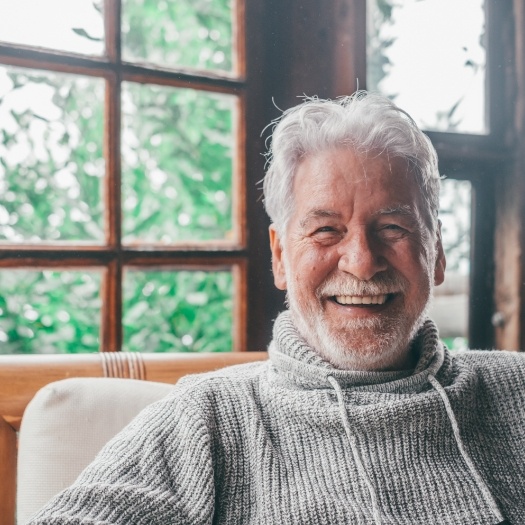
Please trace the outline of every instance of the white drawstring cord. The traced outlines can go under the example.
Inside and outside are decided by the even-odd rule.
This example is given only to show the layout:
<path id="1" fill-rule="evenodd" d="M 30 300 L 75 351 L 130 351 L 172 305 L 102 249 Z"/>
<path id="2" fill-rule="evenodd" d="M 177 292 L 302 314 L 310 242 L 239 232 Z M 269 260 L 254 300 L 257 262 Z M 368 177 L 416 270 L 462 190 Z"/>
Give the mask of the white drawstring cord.
<path id="1" fill-rule="evenodd" d="M 335 378 L 328 376 L 327 380 L 334 389 L 338 400 L 338 405 L 344 429 L 350 444 L 350 445 L 359 474 L 364 481 L 369 491 L 372 505 L 372 512 L 375 525 L 381 525 L 382 523 L 378 504 L 376 491 L 368 475 L 364 466 L 357 447 L 354 436 L 352 434 L 344 401 L 343 393 L 339 384 Z"/>
<path id="2" fill-rule="evenodd" d="M 459 451 L 470 472 L 485 498 L 486 501 L 497 519 L 503 523 L 508 523 L 503 516 L 494 498 L 466 450 L 463 444 L 459 430 L 459 427 L 449 400 L 445 390 L 433 375 L 429 374 L 428 381 L 439 395 L 443 403 L 452 428 L 453 434 Z M 343 393 L 339 384 L 335 378 L 328 376 L 327 380 L 333 388 L 337 396 L 339 409 L 344 429 L 347 436 L 358 471 L 361 477 L 364 481 L 369 491 L 372 505 L 372 512 L 375 525 L 382 525 L 381 516 L 379 508 L 376 490 L 372 483 L 364 466 L 351 429 L 344 401 Z"/>
<path id="3" fill-rule="evenodd" d="M 428 374 L 428 380 L 440 396 L 445 407 L 447 415 L 451 424 L 456 443 L 462 457 L 481 491 L 494 514 L 500 522 L 504 522 L 504 518 L 500 511 L 496 502 L 490 491 L 464 447 L 459 431 L 459 427 L 449 400 L 447 395 L 443 387 L 432 374 Z"/>

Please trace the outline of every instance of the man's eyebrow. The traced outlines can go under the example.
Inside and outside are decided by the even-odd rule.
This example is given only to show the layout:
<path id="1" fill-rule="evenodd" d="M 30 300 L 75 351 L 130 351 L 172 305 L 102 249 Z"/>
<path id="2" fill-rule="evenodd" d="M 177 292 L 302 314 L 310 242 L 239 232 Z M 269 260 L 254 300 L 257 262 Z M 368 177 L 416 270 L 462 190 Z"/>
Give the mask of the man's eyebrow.
<path id="1" fill-rule="evenodd" d="M 337 212 L 329 210 L 321 209 L 315 209 L 308 212 L 306 216 L 300 221 L 299 225 L 303 228 L 311 221 L 316 219 L 329 218 L 340 218 L 341 214 Z"/>
<path id="2" fill-rule="evenodd" d="M 418 215 L 416 211 L 409 205 L 400 205 L 396 206 L 388 207 L 378 210 L 376 214 L 377 216 L 392 215 L 399 215 L 415 219 L 417 219 Z"/>

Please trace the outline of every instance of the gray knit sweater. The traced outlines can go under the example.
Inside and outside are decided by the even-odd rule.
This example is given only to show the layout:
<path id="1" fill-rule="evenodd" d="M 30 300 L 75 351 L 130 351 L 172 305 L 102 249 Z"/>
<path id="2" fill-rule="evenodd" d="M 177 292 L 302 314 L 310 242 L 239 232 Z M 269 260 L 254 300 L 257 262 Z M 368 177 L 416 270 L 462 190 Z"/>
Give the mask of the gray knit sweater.
<path id="1" fill-rule="evenodd" d="M 287 312 L 276 320 L 269 362 L 243 365 L 181 380 L 171 395 L 148 408 L 105 447 L 72 487 L 62 493 L 29 523 L 33 524 L 229 524 L 326 524 L 408 524 L 493 525 L 506 518 L 515 524 L 525 524 L 525 356 L 503 352 L 469 352 L 452 355 L 440 344 L 434 324 L 427 320 L 415 341 L 421 354 L 416 369 L 405 373 L 362 373 L 337 370 L 319 358 L 296 334 Z"/>

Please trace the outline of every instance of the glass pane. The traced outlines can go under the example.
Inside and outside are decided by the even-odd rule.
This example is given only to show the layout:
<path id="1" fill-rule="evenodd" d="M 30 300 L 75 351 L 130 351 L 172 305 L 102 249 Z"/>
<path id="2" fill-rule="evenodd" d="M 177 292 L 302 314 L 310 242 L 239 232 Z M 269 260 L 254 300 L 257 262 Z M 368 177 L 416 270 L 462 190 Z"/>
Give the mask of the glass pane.
<path id="1" fill-rule="evenodd" d="M 442 181 L 439 213 L 442 224 L 442 233 L 443 243 L 447 260 L 447 266 L 444 283 L 436 288 L 430 315 L 437 323 L 442 337 L 450 348 L 457 349 L 466 349 L 468 344 L 467 338 L 468 328 L 468 311 L 471 229 L 471 183 L 467 181 L 461 181 L 450 179 L 446 179 Z"/>
<path id="2" fill-rule="evenodd" d="M 122 0 L 122 22 L 123 60 L 145 62 L 171 68 L 182 67 L 230 72 L 235 70 L 233 37 L 234 33 L 233 24 L 235 0 L 201 0 L 197 2 L 190 0 Z"/>
<path id="3" fill-rule="evenodd" d="M 372 91 L 379 91 L 390 97 L 413 117 L 423 129 L 452 132 L 460 132 L 481 134 L 486 132 L 485 101 L 485 67 L 486 57 L 484 0 L 367 0 L 368 17 L 367 40 L 367 88 Z"/>
<path id="4" fill-rule="evenodd" d="M 125 274 L 123 290 L 124 300 L 124 349 L 128 351 L 171 352 L 223 352 L 232 350 L 233 300 L 233 277 L 230 271 L 148 271 L 128 270 Z"/>
<path id="5" fill-rule="evenodd" d="M 123 190 L 123 226 L 124 242 L 130 243 L 143 241 L 168 244 L 180 241 L 198 241 L 232 239 L 232 181 L 234 142 L 233 123 L 236 100 L 234 96 L 147 85 L 124 83 L 122 111 L 123 115 L 122 150 Z"/>
<path id="6" fill-rule="evenodd" d="M 102 55 L 104 51 L 104 27 L 102 9 L 104 0 L 0 0 L 0 41 L 46 48 L 88 55 Z"/>
<path id="7" fill-rule="evenodd" d="M 5 67 L 0 67 L 0 196 L 0 242 L 79 241 L 103 241 L 103 202 L 101 195 L 105 165 L 103 155 L 103 125 L 104 83 L 102 79 Z"/>
<path id="8" fill-rule="evenodd" d="M 38 354 L 96 352 L 99 348 L 100 313 L 101 303 L 100 298 L 101 272 L 89 271 L 40 271 L 13 269 L 1 269 L 0 274 L 0 354 Z"/>

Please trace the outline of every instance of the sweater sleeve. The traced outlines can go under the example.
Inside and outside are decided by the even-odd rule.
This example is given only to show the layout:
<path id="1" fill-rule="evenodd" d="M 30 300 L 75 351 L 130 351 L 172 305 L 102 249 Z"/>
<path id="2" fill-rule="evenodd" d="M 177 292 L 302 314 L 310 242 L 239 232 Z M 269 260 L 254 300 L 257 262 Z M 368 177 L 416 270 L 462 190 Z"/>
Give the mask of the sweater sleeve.
<path id="1" fill-rule="evenodd" d="M 215 491 L 210 429 L 200 403 L 186 389 L 177 388 L 168 397 L 148 407 L 103 448 L 91 465 L 87 467 L 74 484 L 53 499 L 29 521 L 28 525 L 69 525 L 152 524 L 160 525 L 185 524 L 203 525 L 212 523 Z"/>

